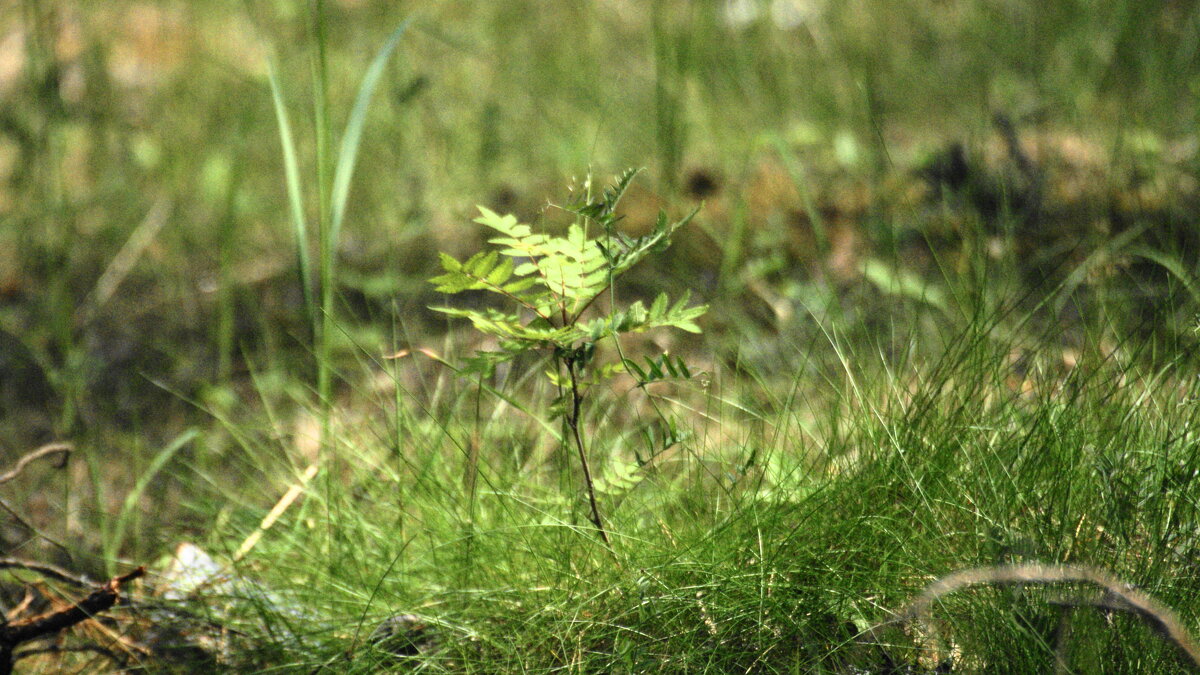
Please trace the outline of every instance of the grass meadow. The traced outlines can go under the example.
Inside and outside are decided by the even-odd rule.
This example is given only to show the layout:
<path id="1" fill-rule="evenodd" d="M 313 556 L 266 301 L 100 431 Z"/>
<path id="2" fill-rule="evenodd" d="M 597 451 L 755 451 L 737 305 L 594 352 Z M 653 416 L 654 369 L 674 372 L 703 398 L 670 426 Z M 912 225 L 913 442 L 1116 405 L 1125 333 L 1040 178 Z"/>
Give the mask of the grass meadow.
<path id="1" fill-rule="evenodd" d="M 0 663 L 21 672 L 511 673 L 1184 673 L 1200 668 L 1192 633 L 1200 620 L 1200 136 L 1200 8 L 1189 2 L 674 0 L 590 2 L 312 0 L 308 3 L 19 0 L 0 8 L 0 469 L 0 570 Z M 709 306 L 695 333 L 666 328 L 597 341 L 588 360 L 672 365 L 652 377 L 629 366 L 586 371 L 595 381 L 572 400 L 556 365 L 577 352 L 533 349 L 482 373 L 463 366 L 505 342 L 430 307 L 498 308 L 485 293 L 438 294 L 439 252 L 466 259 L 489 245 L 477 204 L 551 234 L 583 220 L 566 207 L 632 167 L 644 168 L 620 201 L 620 230 L 632 238 L 651 232 L 658 213 L 694 219 L 583 312 L 589 322 L 664 293 Z M 11 626 L 68 607 L 97 586 L 143 565 L 147 576 L 122 588 L 122 603 L 68 629 L 17 640 Z M 62 464 L 22 456 L 61 443 Z"/>

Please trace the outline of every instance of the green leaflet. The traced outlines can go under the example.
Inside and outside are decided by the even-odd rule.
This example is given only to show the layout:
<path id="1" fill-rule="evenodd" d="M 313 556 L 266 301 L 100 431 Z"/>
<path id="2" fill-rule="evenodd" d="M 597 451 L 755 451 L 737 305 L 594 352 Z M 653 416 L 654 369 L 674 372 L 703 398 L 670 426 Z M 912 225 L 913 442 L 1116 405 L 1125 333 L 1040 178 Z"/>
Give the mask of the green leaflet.
<path id="1" fill-rule="evenodd" d="M 537 321 L 522 323 L 516 316 L 504 313 L 494 309 L 476 310 L 442 307 L 431 307 L 436 311 L 470 320 L 476 329 L 484 333 L 507 339 L 526 342 L 539 343 L 533 346 L 547 346 L 556 345 L 566 347 L 585 336 L 582 330 L 575 327 L 556 328 L 546 323 Z M 525 347 L 518 347 L 523 351 Z"/>
<path id="2" fill-rule="evenodd" d="M 445 253 L 439 254 L 443 273 L 430 279 L 437 291 L 451 295 L 471 291 L 485 291 L 505 298 L 510 309 L 464 309 L 434 306 L 434 310 L 469 320 L 478 331 L 501 338 L 501 349 L 480 358 L 478 363 L 491 365 L 536 348 L 554 348 L 578 370 L 575 377 L 584 377 L 583 369 L 589 368 L 595 343 L 606 338 L 661 328 L 676 328 L 697 334 L 701 329 L 695 321 L 707 311 L 706 305 L 690 306 L 688 292 L 672 303 L 666 294 L 661 294 L 647 307 L 640 301 L 587 320 L 585 314 L 622 274 L 649 255 L 668 247 L 672 234 L 695 216 L 695 211 L 674 222 L 661 212 L 652 231 L 638 238 L 625 235 L 617 229 L 616 207 L 638 170 L 625 171 L 613 185 L 603 190 L 599 200 L 592 200 L 589 187 L 580 199 L 566 208 L 580 216 L 561 236 L 538 231 L 509 214 L 501 215 L 481 205 L 475 222 L 498 233 L 487 241 L 492 247 L 461 261 Z M 625 368 L 619 362 L 606 369 L 592 366 L 585 378 L 588 384 Z M 588 223 L 599 236 L 589 238 Z"/>
<path id="3" fill-rule="evenodd" d="M 623 311 L 615 311 L 611 315 L 594 320 L 588 324 L 588 335 L 597 340 L 610 335 L 644 332 L 653 328 L 672 327 L 695 333 L 701 332 L 700 327 L 694 322 L 708 310 L 707 305 L 688 307 L 687 303 L 690 298 L 690 293 L 686 292 L 674 305 L 670 305 L 666 294 L 660 294 L 648 310 L 641 301 L 636 301 Z"/>

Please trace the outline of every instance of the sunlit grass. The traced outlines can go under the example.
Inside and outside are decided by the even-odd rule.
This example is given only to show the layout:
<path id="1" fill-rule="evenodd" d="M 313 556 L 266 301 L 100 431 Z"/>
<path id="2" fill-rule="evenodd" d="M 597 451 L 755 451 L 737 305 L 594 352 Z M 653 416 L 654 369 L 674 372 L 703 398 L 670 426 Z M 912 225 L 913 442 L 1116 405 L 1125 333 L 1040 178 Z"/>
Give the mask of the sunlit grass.
<path id="1" fill-rule="evenodd" d="M 592 537 L 582 499 L 560 491 L 552 467 L 557 446 L 536 424 L 511 412 L 493 416 L 494 397 L 479 407 L 471 388 L 436 374 L 437 403 L 409 390 L 396 398 L 362 392 L 379 407 L 365 424 L 347 419 L 338 444 L 351 471 L 337 477 L 347 504 L 330 524 L 319 493 L 274 529 L 242 563 L 245 576 L 278 595 L 255 600 L 246 627 L 274 626 L 265 661 L 305 670 L 321 663 L 349 672 L 418 666 L 462 672 L 530 671 L 830 672 L 952 660 L 956 668 L 1038 672 L 1053 668 L 1056 652 L 1081 673 L 1118 663 L 1124 672 L 1188 672 L 1179 654 L 1134 620 L 1107 625 L 1087 606 L 1072 611 L 1069 644 L 1062 646 L 1059 600 L 1084 591 L 981 590 L 937 606 L 942 643 L 902 635 L 888 648 L 866 646 L 859 637 L 936 577 L 969 567 L 1033 561 L 1088 565 L 1139 585 L 1193 621 L 1195 580 L 1185 562 L 1196 542 L 1197 406 L 1196 363 L 1184 354 L 1150 366 L 1134 342 L 1075 358 L 1050 341 L 1015 343 L 991 325 L 970 322 L 940 337 L 949 347 L 939 355 L 899 359 L 831 339 L 794 352 L 794 363 L 823 363 L 824 380 L 797 368 L 788 395 L 771 394 L 722 365 L 707 385 L 672 395 L 694 435 L 671 459 L 642 467 L 602 493 L 616 560 Z M 399 613 L 425 617 L 419 654 L 395 660 L 367 639 L 381 621 Z M 638 434 L 596 427 L 596 464 L 611 467 L 605 456 L 628 453 Z M 480 443 L 478 498 L 472 503 L 462 477 L 466 443 Z M 606 401 L 604 417 L 625 419 L 637 396 L 625 392 Z M 403 389 L 401 372 L 417 363 L 376 362 L 373 366 Z M 343 413 L 360 418 L 362 404 Z"/>
<path id="2" fill-rule="evenodd" d="M 955 595 L 936 608 L 943 644 L 901 631 L 885 649 L 862 644 L 861 635 L 936 578 L 958 569 L 1029 560 L 1096 566 L 1154 595 L 1194 626 L 1197 349 L 1194 6 L 1072 3 L 1035 9 L 908 0 L 865 11 L 856 3 L 615 3 L 451 2 L 435 3 L 110 3 L 103 11 L 47 1 L 0 9 L 5 104 L 0 127 L 0 433 L 6 453 L 47 440 L 72 440 L 80 463 L 69 472 L 13 481 L 3 494 L 41 530 L 3 535 L 13 553 L 68 562 L 95 575 L 156 560 L 184 540 L 197 542 L 243 583 L 198 594 L 190 608 L 242 632 L 215 661 L 248 670 L 376 672 L 384 668 L 494 672 L 873 672 L 952 657 L 958 671 L 1046 672 L 1062 657 L 1074 671 L 1185 672 L 1180 656 L 1133 618 L 1067 605 L 1077 589 L 987 588 Z M 428 312 L 437 251 L 474 252 L 469 216 L 481 202 L 538 223 L 569 177 L 646 164 L 653 185 L 629 198 L 631 229 L 660 207 L 680 216 L 704 200 L 695 231 L 663 263 L 631 272 L 630 296 L 685 290 L 712 306 L 705 341 L 650 338 L 708 372 L 692 384 L 652 390 L 687 438 L 642 467 L 646 442 L 668 434 L 632 381 L 595 394 L 587 426 L 615 556 L 598 546 L 545 409 L 553 397 L 534 359 L 475 387 L 445 367 L 480 347 Z M 1042 217 L 1025 220 L 1012 202 L 1032 191 L 991 120 L 1007 115 L 1044 178 Z M 429 627 L 420 654 L 397 661 L 371 643 L 376 627 L 395 614 L 417 614 Z M 969 164 L 964 188 L 928 175 L 958 142 Z"/>

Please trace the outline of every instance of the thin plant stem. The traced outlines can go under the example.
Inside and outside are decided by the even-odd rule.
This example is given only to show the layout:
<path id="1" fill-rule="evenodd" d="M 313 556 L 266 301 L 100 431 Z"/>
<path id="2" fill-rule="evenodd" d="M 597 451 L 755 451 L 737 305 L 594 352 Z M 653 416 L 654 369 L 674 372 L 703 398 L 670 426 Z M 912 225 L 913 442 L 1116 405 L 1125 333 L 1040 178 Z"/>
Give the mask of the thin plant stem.
<path id="1" fill-rule="evenodd" d="M 327 441 L 331 384 L 330 341 L 333 325 L 333 262 L 335 254 L 329 211 L 332 172 L 330 146 L 330 117 L 327 81 L 328 73 L 323 0 L 310 0 L 309 8 L 315 45 L 311 63 L 313 79 L 318 199 L 317 220 L 318 224 L 320 309 L 319 326 L 315 326 L 318 379 L 318 393 L 321 409 L 322 447 Z"/>
<path id="2" fill-rule="evenodd" d="M 590 518 L 604 544 L 611 552 L 612 546 L 601 517 L 596 497 L 594 483 L 580 429 L 580 420 L 583 398 L 579 390 L 576 362 L 574 358 L 568 357 L 566 363 L 571 385 L 572 405 L 571 413 L 566 418 L 577 450 L 584 478 L 585 490 L 588 498 L 590 510 Z"/>

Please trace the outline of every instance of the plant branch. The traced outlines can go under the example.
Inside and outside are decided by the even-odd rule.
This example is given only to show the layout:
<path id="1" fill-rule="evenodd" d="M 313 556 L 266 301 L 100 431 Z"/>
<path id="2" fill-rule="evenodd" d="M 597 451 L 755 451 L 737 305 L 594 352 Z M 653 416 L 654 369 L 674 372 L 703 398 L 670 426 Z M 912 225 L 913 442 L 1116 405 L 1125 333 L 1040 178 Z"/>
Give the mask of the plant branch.
<path id="1" fill-rule="evenodd" d="M 11 675 L 15 658 L 14 649 L 23 642 L 56 633 L 86 620 L 113 607 L 120 599 L 121 586 L 145 575 L 146 571 L 145 567 L 139 567 L 129 573 L 112 579 L 72 606 L 25 619 L 10 622 L 0 627 L 0 675 Z"/>
<path id="2" fill-rule="evenodd" d="M 63 443 L 48 444 L 28 453 L 19 459 L 14 467 L 9 471 L 0 476 L 0 484 L 4 484 L 17 477 L 29 463 L 46 456 L 57 454 L 62 455 L 55 468 L 64 468 L 67 458 L 74 449 L 72 445 Z"/>
<path id="3" fill-rule="evenodd" d="M 589 307 L 599 298 L 607 292 L 611 291 L 613 287 L 613 280 L 610 278 L 609 282 L 601 289 L 584 303 L 580 309 L 575 313 L 574 318 L 570 321 L 569 326 L 575 326 Z"/>
<path id="4" fill-rule="evenodd" d="M 542 313 L 538 308 L 521 297 L 507 291 L 500 286 L 491 282 L 487 278 L 467 272 L 462 272 L 467 276 L 476 279 L 477 281 L 486 285 L 487 289 L 509 299 L 532 312 L 542 319 L 553 325 L 553 316 Z"/>
<path id="5" fill-rule="evenodd" d="M 593 479 L 580 431 L 580 419 L 582 404 L 582 398 L 578 385 L 577 365 L 574 357 L 569 356 L 565 359 L 571 384 L 572 406 L 571 412 L 566 418 L 572 434 L 578 454 L 584 478 L 585 487 L 590 507 L 590 518 L 603 542 L 611 551 L 612 546 L 603 523 L 598 507 Z"/>

